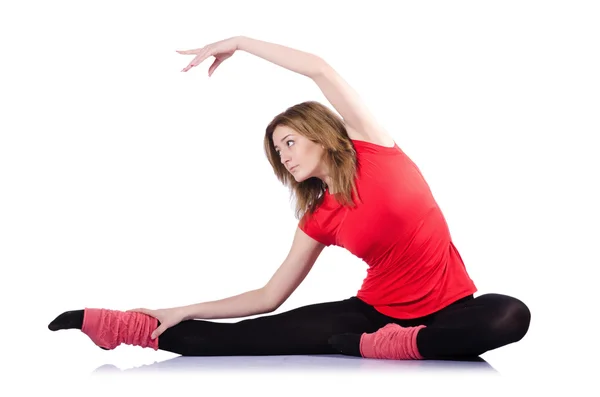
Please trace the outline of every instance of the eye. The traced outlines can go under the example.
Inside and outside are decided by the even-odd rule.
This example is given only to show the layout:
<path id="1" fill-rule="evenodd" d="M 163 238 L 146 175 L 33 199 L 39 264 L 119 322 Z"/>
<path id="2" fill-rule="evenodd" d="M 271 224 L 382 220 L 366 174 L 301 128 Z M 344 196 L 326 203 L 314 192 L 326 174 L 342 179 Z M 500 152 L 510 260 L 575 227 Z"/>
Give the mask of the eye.
<path id="1" fill-rule="evenodd" d="M 286 146 L 289 142 L 294 142 L 294 141 L 290 139 L 291 140 L 287 140 L 286 142 Z M 280 155 L 280 151 L 276 149 L 277 154 Z M 289 148 L 289 145 L 288 146 Z"/>

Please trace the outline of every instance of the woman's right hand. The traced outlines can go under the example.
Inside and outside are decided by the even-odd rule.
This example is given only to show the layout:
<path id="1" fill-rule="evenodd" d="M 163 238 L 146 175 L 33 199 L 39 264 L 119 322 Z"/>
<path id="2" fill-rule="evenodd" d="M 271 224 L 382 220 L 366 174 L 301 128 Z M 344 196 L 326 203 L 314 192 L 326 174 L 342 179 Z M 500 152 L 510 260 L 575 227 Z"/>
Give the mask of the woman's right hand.
<path id="1" fill-rule="evenodd" d="M 155 318 L 160 322 L 160 325 L 153 331 L 151 335 L 151 339 L 153 340 L 159 336 L 167 329 L 179 323 L 185 319 L 185 314 L 182 307 L 176 307 L 174 308 L 161 309 L 151 310 L 153 309 L 139 308 L 126 311 L 129 312 L 137 312 L 146 314 Z"/>
<path id="2" fill-rule="evenodd" d="M 176 51 L 181 54 L 192 54 L 197 56 L 181 71 L 186 72 L 191 68 L 198 65 L 210 56 L 214 56 L 215 60 L 209 69 L 208 73 L 209 77 L 213 74 L 216 68 L 225 60 L 232 56 L 238 48 L 240 37 L 233 37 L 209 44 L 201 48 L 188 50 Z"/>

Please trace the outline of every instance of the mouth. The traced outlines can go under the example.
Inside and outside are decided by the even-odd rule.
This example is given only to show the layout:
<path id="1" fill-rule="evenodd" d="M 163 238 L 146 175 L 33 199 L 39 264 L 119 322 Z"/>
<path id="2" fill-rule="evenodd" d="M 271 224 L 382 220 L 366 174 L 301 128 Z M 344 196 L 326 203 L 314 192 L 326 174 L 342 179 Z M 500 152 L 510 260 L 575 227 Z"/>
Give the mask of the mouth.
<path id="1" fill-rule="evenodd" d="M 295 166 L 291 168 L 290 167 L 290 172 L 291 172 L 296 168 L 299 166 L 297 165 Z"/>

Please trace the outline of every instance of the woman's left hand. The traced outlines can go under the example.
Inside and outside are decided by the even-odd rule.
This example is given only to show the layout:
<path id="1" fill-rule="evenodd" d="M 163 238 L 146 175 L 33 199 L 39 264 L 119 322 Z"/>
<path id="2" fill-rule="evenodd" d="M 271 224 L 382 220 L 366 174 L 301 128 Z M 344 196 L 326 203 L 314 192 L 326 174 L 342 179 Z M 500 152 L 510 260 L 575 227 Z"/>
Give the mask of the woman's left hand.
<path id="1" fill-rule="evenodd" d="M 181 72 L 186 72 L 193 67 L 198 65 L 210 56 L 214 56 L 215 60 L 209 69 L 208 74 L 210 77 L 214 71 L 222 62 L 230 57 L 238 50 L 239 38 L 238 36 L 216 42 L 197 49 L 185 50 L 177 50 L 178 53 L 183 54 L 195 54 L 196 56 Z"/>

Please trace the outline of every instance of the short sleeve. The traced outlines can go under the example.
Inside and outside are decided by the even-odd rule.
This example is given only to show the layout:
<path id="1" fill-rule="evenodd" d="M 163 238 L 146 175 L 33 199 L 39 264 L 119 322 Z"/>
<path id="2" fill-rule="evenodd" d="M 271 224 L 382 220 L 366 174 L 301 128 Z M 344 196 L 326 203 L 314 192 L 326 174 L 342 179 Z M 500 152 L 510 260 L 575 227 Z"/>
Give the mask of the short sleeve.
<path id="1" fill-rule="evenodd" d="M 308 213 L 303 216 L 299 222 L 298 227 L 305 233 L 310 237 L 324 245 L 328 247 L 332 244 L 323 229 L 324 228 L 319 227 L 318 220 L 314 212 L 311 216 Z"/>

